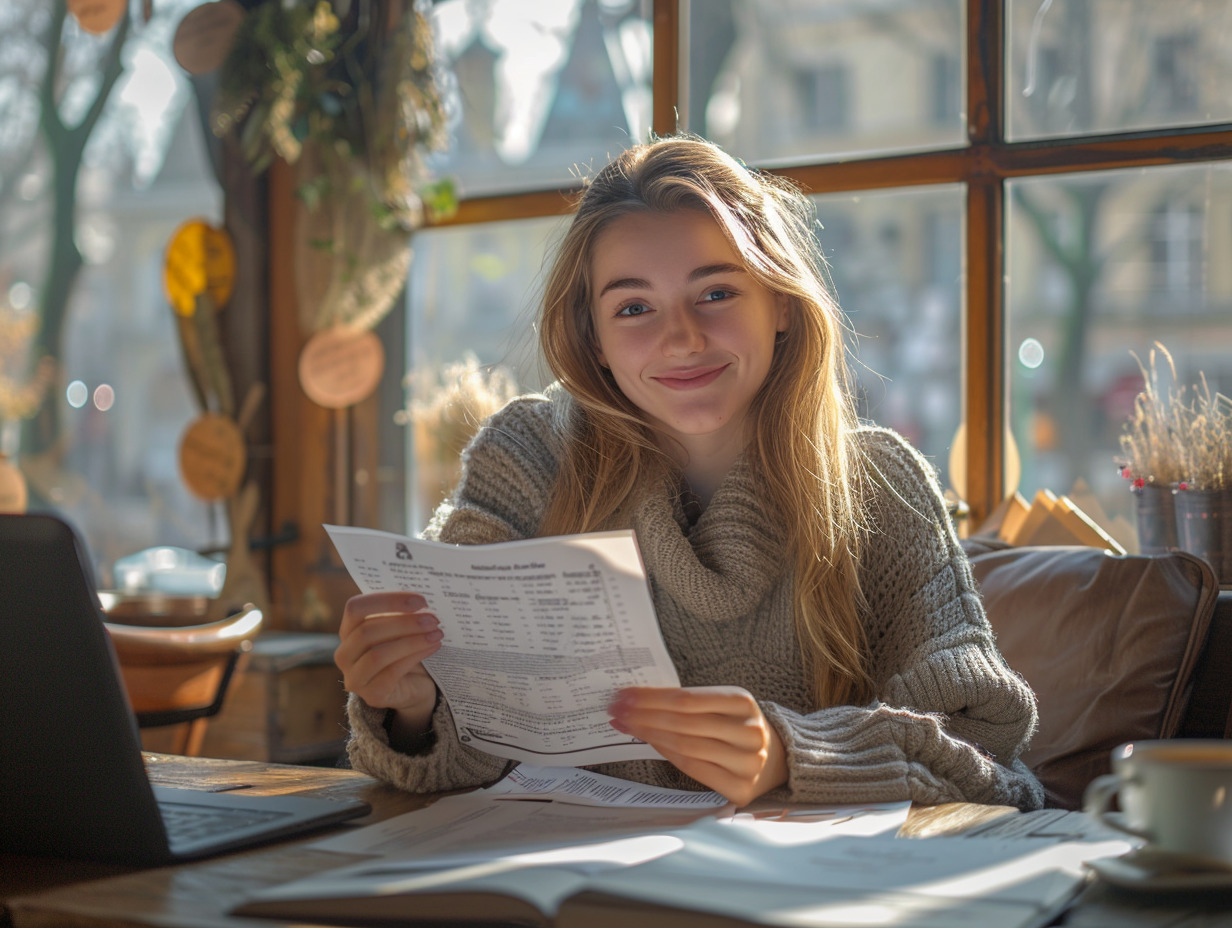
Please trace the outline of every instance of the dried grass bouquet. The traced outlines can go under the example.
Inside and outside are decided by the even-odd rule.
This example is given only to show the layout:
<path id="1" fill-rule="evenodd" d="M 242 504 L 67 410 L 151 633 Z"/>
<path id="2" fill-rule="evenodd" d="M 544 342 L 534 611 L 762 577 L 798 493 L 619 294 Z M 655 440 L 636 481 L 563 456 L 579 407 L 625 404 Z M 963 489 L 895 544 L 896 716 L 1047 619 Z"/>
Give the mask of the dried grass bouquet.
<path id="1" fill-rule="evenodd" d="M 1218 392 L 1212 392 L 1204 373 L 1199 373 L 1200 384 L 1191 389 L 1179 384 L 1173 357 L 1162 344 L 1156 343 L 1145 364 L 1133 353 L 1144 378 L 1144 388 L 1135 401 L 1133 411 L 1120 439 L 1123 454 L 1122 471 L 1135 487 L 1156 486 L 1201 490 L 1220 490 L 1232 487 L 1232 400 Z M 1159 365 L 1161 359 L 1166 364 L 1167 380 L 1162 377 Z"/>

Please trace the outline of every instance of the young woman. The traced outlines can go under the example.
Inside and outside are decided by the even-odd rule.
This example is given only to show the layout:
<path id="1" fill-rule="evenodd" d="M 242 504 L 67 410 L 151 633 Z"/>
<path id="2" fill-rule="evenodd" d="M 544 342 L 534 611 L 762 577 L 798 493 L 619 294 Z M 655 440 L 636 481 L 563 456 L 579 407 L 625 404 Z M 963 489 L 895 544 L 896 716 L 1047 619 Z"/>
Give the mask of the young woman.
<path id="1" fill-rule="evenodd" d="M 605 765 L 601 772 L 661 785 L 713 789 L 741 804 L 775 789 L 783 799 L 814 802 L 970 801 L 1039 807 L 1043 792 L 1019 757 L 1036 725 L 1034 695 L 1000 656 L 931 466 L 896 433 L 857 423 L 848 386 L 840 311 L 827 291 L 808 201 L 785 181 L 746 168 L 707 141 L 672 136 L 623 152 L 587 185 L 549 276 L 539 322 L 541 349 L 557 381 L 545 394 L 516 398 L 486 422 L 464 454 L 462 481 L 425 530 L 426 537 L 463 545 L 622 527 L 633 527 L 651 580 L 657 616 L 683 687 L 625 689 L 611 704 L 612 725 L 654 746 L 667 760 Z M 428 603 L 413 593 L 359 595 L 347 603 L 336 658 L 349 693 L 352 765 L 410 791 L 435 791 L 488 783 L 502 776 L 509 762 L 459 743 L 449 711 L 420 662 L 438 649 L 442 635 Z"/>

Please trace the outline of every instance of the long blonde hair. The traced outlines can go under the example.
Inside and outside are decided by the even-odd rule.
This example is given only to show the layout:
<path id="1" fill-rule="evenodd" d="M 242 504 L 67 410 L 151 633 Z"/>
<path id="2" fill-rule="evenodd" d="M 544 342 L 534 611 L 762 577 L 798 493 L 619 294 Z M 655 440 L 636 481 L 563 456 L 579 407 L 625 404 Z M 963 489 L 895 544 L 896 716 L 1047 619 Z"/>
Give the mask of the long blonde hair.
<path id="1" fill-rule="evenodd" d="M 671 212 L 683 209 L 706 210 L 719 224 L 753 277 L 772 292 L 787 296 L 790 321 L 777 342 L 771 369 L 751 407 L 752 436 L 745 458 L 767 490 L 769 510 L 786 525 L 788 549 L 794 552 L 794 600 L 797 635 L 818 706 L 867 701 L 872 689 L 865 665 L 867 648 L 860 616 L 864 606 L 857 571 L 862 532 L 860 469 L 853 439 L 857 419 L 847 378 L 841 314 L 826 285 L 825 267 L 812 231 L 815 218 L 810 202 L 787 180 L 748 169 L 712 144 L 692 136 L 672 136 L 629 149 L 614 159 L 586 185 L 546 282 L 539 329 L 541 351 L 557 380 L 576 400 L 554 495 L 539 531 L 544 535 L 597 530 L 628 501 L 635 488 L 669 467 L 640 411 L 624 396 L 599 360 L 592 316 L 591 258 L 597 238 L 614 219 L 632 212 Z"/>

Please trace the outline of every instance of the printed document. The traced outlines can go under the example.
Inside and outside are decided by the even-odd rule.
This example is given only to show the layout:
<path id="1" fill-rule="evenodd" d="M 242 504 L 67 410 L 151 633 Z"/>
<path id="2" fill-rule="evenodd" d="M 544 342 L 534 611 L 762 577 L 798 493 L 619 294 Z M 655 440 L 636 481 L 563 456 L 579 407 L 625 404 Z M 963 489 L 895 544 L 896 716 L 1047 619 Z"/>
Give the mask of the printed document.
<path id="1" fill-rule="evenodd" d="M 572 766 L 661 757 L 653 748 L 612 728 L 607 708 L 618 689 L 631 686 L 680 686 L 657 623 L 645 570 L 632 532 L 628 530 L 470 546 L 443 544 L 370 529 L 325 526 L 352 578 L 363 592 L 405 591 L 423 594 L 444 633 L 441 649 L 423 662 L 450 706 L 461 742 L 494 755 L 537 764 Z"/>
<path id="2" fill-rule="evenodd" d="M 713 804 L 718 794 L 665 789 L 595 774 L 597 781 L 582 790 L 586 798 L 579 801 L 577 790 L 588 771 L 569 770 L 577 777 L 554 776 L 552 770 L 521 765 L 497 783 L 486 788 L 440 798 L 427 807 L 317 840 L 312 846 L 317 850 L 376 856 L 412 868 L 488 860 L 500 853 L 518 852 L 615 839 L 633 834 L 675 833 L 696 823 L 706 831 L 709 823 L 775 845 L 809 842 L 844 835 L 893 835 L 905 821 L 910 802 L 808 806 L 765 803 L 737 811 L 731 803 Z M 630 802 L 635 794 L 643 790 L 656 800 L 642 803 Z M 629 792 L 612 789 L 609 784 L 623 785 Z"/>
<path id="3" fill-rule="evenodd" d="M 547 800 L 577 805 L 680 809 L 684 808 L 715 809 L 731 805 L 728 800 L 717 792 L 681 790 L 655 786 L 569 767 L 541 767 L 521 763 L 499 781 L 479 791 L 493 798 L 509 800 L 524 799 Z"/>
<path id="4" fill-rule="evenodd" d="M 644 808 L 621 806 L 590 806 L 550 801 L 503 801 L 480 790 L 441 798 L 427 807 L 399 815 L 373 825 L 351 829 L 312 843 L 317 850 L 378 856 L 390 866 L 437 867 L 492 859 L 500 855 L 604 841 L 635 835 L 671 833 L 699 819 L 720 814 L 715 808 Z"/>

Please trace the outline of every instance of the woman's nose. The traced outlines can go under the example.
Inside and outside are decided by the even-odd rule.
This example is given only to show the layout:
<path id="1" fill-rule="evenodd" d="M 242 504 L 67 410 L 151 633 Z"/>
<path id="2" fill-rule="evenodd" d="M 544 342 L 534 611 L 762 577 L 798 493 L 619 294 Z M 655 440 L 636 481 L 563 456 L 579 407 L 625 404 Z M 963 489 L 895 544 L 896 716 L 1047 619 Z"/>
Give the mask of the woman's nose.
<path id="1" fill-rule="evenodd" d="M 676 356 L 698 352 L 705 346 L 705 333 L 700 319 L 691 310 L 683 309 L 671 312 L 664 336 L 663 346 L 665 354 Z"/>

